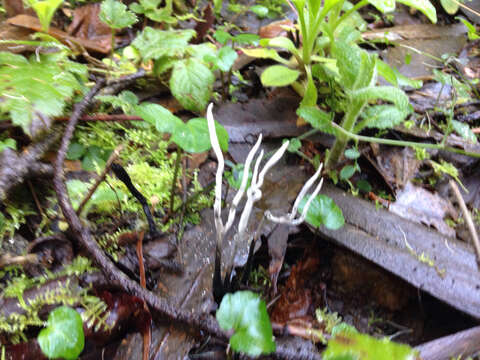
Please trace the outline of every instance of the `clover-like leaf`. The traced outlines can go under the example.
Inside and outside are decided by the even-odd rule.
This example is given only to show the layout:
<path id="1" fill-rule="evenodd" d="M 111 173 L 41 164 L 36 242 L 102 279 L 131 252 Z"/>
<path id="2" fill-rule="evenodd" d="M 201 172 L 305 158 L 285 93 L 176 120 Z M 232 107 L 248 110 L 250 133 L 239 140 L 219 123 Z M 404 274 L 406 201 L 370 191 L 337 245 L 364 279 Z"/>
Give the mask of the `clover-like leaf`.
<path id="1" fill-rule="evenodd" d="M 52 311 L 49 315 L 46 328 L 42 329 L 38 335 L 37 340 L 43 353 L 49 358 L 55 359 L 60 358 L 67 360 L 73 360 L 77 358 L 83 350 L 85 341 L 82 318 L 78 312 L 71 308 L 66 306 L 61 306 Z"/>
<path id="2" fill-rule="evenodd" d="M 322 359 L 327 360 L 353 359 L 358 360 L 368 360 L 372 359 L 379 360 L 413 360 L 418 358 L 418 352 L 406 345 L 394 343 L 386 338 L 380 340 L 365 334 L 358 333 L 351 330 L 344 329 L 343 331 L 337 331 L 335 336 L 328 342 L 327 348 L 322 355 Z"/>
<path id="3" fill-rule="evenodd" d="M 171 91 L 173 95 L 185 109 L 195 112 L 202 112 L 205 108 L 212 95 L 213 84 L 215 77 L 211 70 L 206 65 L 200 61 L 191 58 L 184 60 L 180 60 L 175 63 L 169 83 Z"/>
<path id="4" fill-rule="evenodd" d="M 275 351 L 275 344 L 271 325 L 264 300 L 260 299 L 258 295 L 250 291 L 239 291 L 233 294 L 228 294 L 224 296 L 216 314 L 216 318 L 221 328 L 225 330 L 234 330 L 234 334 L 230 339 L 230 344 L 234 351 L 245 353 L 251 356 L 258 356 L 262 354 L 269 354 Z"/>
<path id="5" fill-rule="evenodd" d="M 206 118 L 195 118 L 190 120 L 182 126 L 179 126 L 173 134 L 171 140 L 174 142 L 184 150 L 191 153 L 198 153 L 206 151 L 210 149 L 211 145 L 207 122 Z M 222 125 L 215 121 L 215 128 L 221 149 L 224 151 L 228 151 L 228 133 Z"/>
<path id="6" fill-rule="evenodd" d="M 319 194 L 312 200 L 305 219 L 309 224 L 315 227 L 319 227 L 323 225 L 327 228 L 332 230 L 336 230 L 342 227 L 345 222 L 342 211 L 331 198 L 323 194 Z M 303 212 L 303 209 L 310 195 L 307 195 L 301 202 L 299 208 L 300 212 Z"/>
<path id="7" fill-rule="evenodd" d="M 100 20 L 106 24 L 110 27 L 114 29 L 120 29 L 124 28 L 129 27 L 137 22 L 137 18 L 135 14 L 127 9 L 127 6 L 120 1 L 114 0 L 104 0 L 101 4 L 101 9 L 99 15 Z"/>

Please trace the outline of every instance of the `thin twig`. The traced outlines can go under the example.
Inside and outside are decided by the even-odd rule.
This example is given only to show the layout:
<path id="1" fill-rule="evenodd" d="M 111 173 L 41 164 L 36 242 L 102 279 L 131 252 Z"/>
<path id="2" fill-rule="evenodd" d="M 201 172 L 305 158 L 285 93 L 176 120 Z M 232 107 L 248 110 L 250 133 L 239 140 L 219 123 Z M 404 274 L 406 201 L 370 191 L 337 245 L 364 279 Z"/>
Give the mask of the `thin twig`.
<path id="1" fill-rule="evenodd" d="M 449 184 L 452 189 L 458 203 L 464 215 L 465 220 L 468 228 L 471 235 L 474 248 L 476 252 L 477 264 L 480 268 L 480 243 L 478 235 L 470 212 L 467 207 L 458 187 L 455 181 L 452 178 L 449 182 Z"/>
<path id="2" fill-rule="evenodd" d="M 87 194 L 83 199 L 76 211 L 77 215 L 80 215 L 84 207 L 93 195 L 96 190 L 102 181 L 103 182 L 110 168 L 112 163 L 117 159 L 124 146 L 122 144 L 116 147 L 108 159 L 102 172 L 97 178 L 94 184 L 89 190 Z"/>

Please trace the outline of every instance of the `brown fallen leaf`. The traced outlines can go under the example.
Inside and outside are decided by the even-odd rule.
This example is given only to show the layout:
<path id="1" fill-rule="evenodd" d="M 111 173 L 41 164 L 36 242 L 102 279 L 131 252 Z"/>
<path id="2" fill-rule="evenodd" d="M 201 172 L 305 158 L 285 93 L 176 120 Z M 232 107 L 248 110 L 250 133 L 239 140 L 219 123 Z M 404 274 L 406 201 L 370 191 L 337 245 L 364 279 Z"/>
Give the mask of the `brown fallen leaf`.
<path id="1" fill-rule="evenodd" d="M 60 30 L 53 27 L 50 27 L 48 34 L 54 37 L 59 40 L 65 44 L 70 46 L 74 45 L 78 45 L 90 51 L 98 53 L 107 54 L 110 52 L 110 43 L 103 45 L 91 40 L 74 37 L 69 35 L 65 32 Z M 41 31 L 41 25 L 38 19 L 32 16 L 21 14 L 7 20 L 7 23 L 16 26 L 33 30 L 34 31 Z"/>

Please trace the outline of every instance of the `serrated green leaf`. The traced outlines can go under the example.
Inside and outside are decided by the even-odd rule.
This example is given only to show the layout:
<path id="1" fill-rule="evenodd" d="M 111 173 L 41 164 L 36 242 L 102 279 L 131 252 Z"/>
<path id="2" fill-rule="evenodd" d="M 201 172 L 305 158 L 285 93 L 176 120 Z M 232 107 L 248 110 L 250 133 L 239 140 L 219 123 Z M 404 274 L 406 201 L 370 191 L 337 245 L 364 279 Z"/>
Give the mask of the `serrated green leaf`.
<path id="1" fill-rule="evenodd" d="M 174 115 L 167 109 L 162 106 L 157 104 L 147 103 L 143 103 L 134 108 L 135 115 L 140 116 L 144 120 L 155 126 L 158 132 L 164 133 L 173 134 L 183 127 L 184 123 L 181 119 Z"/>
<path id="2" fill-rule="evenodd" d="M 352 45 L 342 41 L 335 41 L 332 47 L 332 54 L 337 60 L 336 64 L 341 77 L 341 85 L 347 89 L 354 89 L 368 86 L 373 82 L 374 78 L 375 59 L 367 54 L 368 53 L 354 44 Z"/>
<path id="3" fill-rule="evenodd" d="M 349 331 L 339 332 L 338 334 L 328 342 L 327 348 L 322 355 L 323 360 L 351 359 L 360 360 L 389 360 L 393 359 L 398 360 L 413 360 L 417 359 L 417 352 L 406 345 L 394 343 L 386 338 L 379 340 L 367 335 Z"/>
<path id="4" fill-rule="evenodd" d="M 258 295 L 250 291 L 239 291 L 233 294 L 228 294 L 224 296 L 216 314 L 216 318 L 221 328 L 225 330 L 229 330 L 233 329 L 235 333 L 230 339 L 230 345 L 235 351 L 245 353 L 251 356 L 258 356 L 262 354 L 269 354 L 275 351 L 275 344 L 273 340 L 273 333 L 265 303 Z"/>
<path id="5" fill-rule="evenodd" d="M 17 56 L 13 57 L 0 53 L 0 61 L 10 59 L 15 61 L 10 64 L 5 63 L 0 66 L 0 113 L 9 113 L 13 124 L 21 126 L 26 134 L 34 136 L 48 125 L 48 118 L 61 115 L 68 99 L 72 97 L 75 91 L 83 90 L 83 84 L 79 81 L 86 80 L 87 67 L 83 65 L 76 64 L 68 60 L 65 55 L 52 57 L 48 56 L 40 56 L 40 60 L 34 56 L 29 60 L 22 60 Z"/>
<path id="6" fill-rule="evenodd" d="M 381 12 L 385 13 L 387 12 L 391 12 L 395 10 L 395 0 L 368 0 L 369 3 L 375 7 Z"/>
<path id="7" fill-rule="evenodd" d="M 299 70 L 294 70 L 281 65 L 274 65 L 265 69 L 261 75 L 261 81 L 264 86 L 286 86 L 291 84 L 296 81 L 300 74 Z"/>
<path id="8" fill-rule="evenodd" d="M 48 357 L 53 359 L 60 358 L 67 360 L 73 360 L 77 358 L 83 350 L 85 337 L 84 336 L 82 319 L 79 313 L 70 307 L 65 306 L 61 306 L 50 312 L 47 322 L 46 328 L 42 329 L 38 335 L 37 340 L 43 353 Z"/>
<path id="9" fill-rule="evenodd" d="M 355 132 L 357 133 L 361 131 L 364 127 L 368 128 L 387 129 L 391 128 L 402 123 L 408 115 L 410 111 L 403 109 L 399 109 L 398 107 L 390 105 L 378 105 L 372 106 L 366 108 L 362 116 L 365 120 L 359 123 L 359 126 L 355 127 Z"/>
<path id="10" fill-rule="evenodd" d="M 456 132 L 466 140 L 472 143 L 477 143 L 477 138 L 475 134 L 466 123 L 462 123 L 456 120 L 452 120 L 452 126 L 455 131 Z"/>
<path id="11" fill-rule="evenodd" d="M 105 0 L 101 2 L 101 7 L 99 15 L 100 20 L 106 24 L 110 27 L 114 29 L 120 29 L 124 28 L 129 27 L 137 22 L 137 18 L 135 14 L 128 10 L 126 5 L 124 5 L 121 1 L 113 0 Z"/>
<path id="12" fill-rule="evenodd" d="M 187 54 L 200 60 L 203 61 L 205 57 L 211 55 L 215 56 L 217 52 L 217 49 L 214 44 L 210 43 L 204 43 L 200 44 L 194 45 L 189 45 L 186 49 Z"/>
<path id="13" fill-rule="evenodd" d="M 320 194 L 312 200 L 305 219 L 309 224 L 315 227 L 319 227 L 323 225 L 327 228 L 332 230 L 336 230 L 340 228 L 344 225 L 344 218 L 341 210 L 330 197 Z M 306 203 L 310 196 L 309 194 L 300 202 L 299 211 L 302 212 Z"/>
<path id="14" fill-rule="evenodd" d="M 315 106 L 302 106 L 298 108 L 296 113 L 313 127 L 327 133 L 331 134 L 335 134 L 335 131 L 331 125 L 332 117 L 329 113 L 324 112 Z"/>
<path id="15" fill-rule="evenodd" d="M 437 21 L 437 16 L 435 7 L 432 4 L 429 0 L 397 0 L 398 2 L 416 9 L 420 11 L 426 15 L 432 23 L 436 23 Z"/>
<path id="16" fill-rule="evenodd" d="M 210 149 L 211 145 L 207 122 L 206 118 L 195 118 L 190 120 L 185 124 L 177 129 L 172 135 L 171 140 L 181 147 L 184 151 L 192 153 L 198 153 L 206 151 Z M 216 121 L 215 123 L 215 128 L 221 149 L 224 151 L 228 151 L 228 134 L 224 127 Z"/>
<path id="17" fill-rule="evenodd" d="M 230 70 L 238 56 L 235 50 L 229 46 L 224 46 L 218 51 L 217 55 L 206 55 L 205 60 L 212 63 L 223 72 L 226 72 Z"/>
<path id="18" fill-rule="evenodd" d="M 167 31 L 155 29 L 147 26 L 135 39 L 132 44 L 140 53 L 145 62 L 151 59 L 158 59 L 164 56 L 173 57 L 182 56 L 186 50 L 188 43 L 195 35 L 195 30 L 173 30 Z"/>
<path id="19" fill-rule="evenodd" d="M 377 70 L 379 75 L 383 76 L 386 81 L 395 86 L 408 86 L 417 89 L 421 88 L 423 86 L 423 82 L 420 80 L 414 80 L 407 77 L 402 74 L 394 67 L 393 68 L 383 61 L 378 58 L 376 64 Z"/>
<path id="20" fill-rule="evenodd" d="M 287 149 L 287 151 L 291 152 L 295 152 L 299 150 L 300 149 L 302 145 L 301 141 L 297 138 L 293 138 L 292 140 L 291 138 L 289 145 Z"/>
<path id="21" fill-rule="evenodd" d="M 215 77 L 211 70 L 201 62 L 195 59 L 186 59 L 175 63 L 169 83 L 171 91 L 173 95 L 185 109 L 195 112 L 201 112 L 205 109 L 207 104 L 210 100 L 212 94 L 213 84 Z"/>

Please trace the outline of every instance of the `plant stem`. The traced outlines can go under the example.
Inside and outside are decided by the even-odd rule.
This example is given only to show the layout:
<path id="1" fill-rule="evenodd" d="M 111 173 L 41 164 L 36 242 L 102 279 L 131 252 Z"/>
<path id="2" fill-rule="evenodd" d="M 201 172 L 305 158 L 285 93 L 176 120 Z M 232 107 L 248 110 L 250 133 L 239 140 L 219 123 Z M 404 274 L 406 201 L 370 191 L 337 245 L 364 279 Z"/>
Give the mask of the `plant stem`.
<path id="1" fill-rule="evenodd" d="M 353 139 L 357 141 L 369 142 L 382 144 L 394 146 L 405 146 L 430 149 L 443 150 L 477 158 L 480 158 L 480 153 L 469 152 L 464 150 L 439 144 L 422 143 L 407 141 L 396 140 L 363 136 L 355 134 L 346 130 L 337 124 L 333 122 L 330 124 L 337 130 L 341 133 L 348 138 Z"/>
<path id="2" fill-rule="evenodd" d="M 330 152 L 326 161 L 326 169 L 330 170 L 330 169 L 334 168 L 344 151 L 346 147 L 348 142 L 352 137 L 347 134 L 350 134 L 354 127 L 358 116 L 361 112 L 365 104 L 364 100 L 359 102 L 354 100 L 349 103 L 349 108 L 345 114 L 341 126 L 335 124 L 337 128 L 341 128 L 346 131 L 336 136 L 336 140 L 333 146 L 330 150 Z"/>
<path id="3" fill-rule="evenodd" d="M 333 31 L 334 32 L 338 25 L 346 19 L 353 13 L 363 7 L 367 5 L 368 5 L 368 0 L 362 0 L 353 6 L 350 10 L 346 11 L 343 15 L 334 22 Z"/>
<path id="4" fill-rule="evenodd" d="M 182 150 L 177 144 L 177 156 L 175 162 L 174 173 L 170 197 L 170 205 L 169 210 L 170 214 L 173 214 L 174 208 L 174 200 L 176 184 L 178 176 L 182 154 Z"/>

